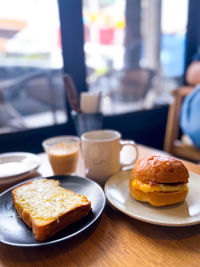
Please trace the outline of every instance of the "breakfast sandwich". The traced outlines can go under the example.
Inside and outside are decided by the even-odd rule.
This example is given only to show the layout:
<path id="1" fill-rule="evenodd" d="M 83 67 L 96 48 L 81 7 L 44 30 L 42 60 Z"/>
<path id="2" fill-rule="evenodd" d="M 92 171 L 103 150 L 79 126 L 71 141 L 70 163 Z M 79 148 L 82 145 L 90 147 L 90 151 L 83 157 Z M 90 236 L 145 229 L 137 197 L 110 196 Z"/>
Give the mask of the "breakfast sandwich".
<path id="1" fill-rule="evenodd" d="M 188 193 L 188 188 L 187 184 L 188 182 L 189 174 L 187 169 L 182 162 L 172 157 L 162 156 L 151 156 L 140 159 L 135 165 L 132 171 L 130 180 L 129 185 L 129 190 L 132 197 L 138 201 L 147 202 L 154 206 L 164 206 L 173 204 L 184 201 Z"/>

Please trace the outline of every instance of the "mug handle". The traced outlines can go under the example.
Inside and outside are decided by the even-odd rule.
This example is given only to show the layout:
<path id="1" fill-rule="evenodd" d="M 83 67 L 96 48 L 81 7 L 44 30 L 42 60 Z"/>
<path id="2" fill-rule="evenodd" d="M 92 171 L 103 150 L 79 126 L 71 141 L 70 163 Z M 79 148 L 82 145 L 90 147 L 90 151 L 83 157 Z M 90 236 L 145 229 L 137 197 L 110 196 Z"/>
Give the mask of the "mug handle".
<path id="1" fill-rule="evenodd" d="M 128 163 L 129 164 L 121 163 L 120 162 L 121 168 L 122 171 L 123 167 L 133 167 L 132 164 L 137 160 L 138 156 L 138 150 L 137 146 L 135 142 L 131 140 L 120 140 L 121 149 L 121 151 L 123 147 L 126 146 L 131 146 L 135 149 L 136 153 L 136 155 L 134 159 L 133 158 L 132 162 Z"/>

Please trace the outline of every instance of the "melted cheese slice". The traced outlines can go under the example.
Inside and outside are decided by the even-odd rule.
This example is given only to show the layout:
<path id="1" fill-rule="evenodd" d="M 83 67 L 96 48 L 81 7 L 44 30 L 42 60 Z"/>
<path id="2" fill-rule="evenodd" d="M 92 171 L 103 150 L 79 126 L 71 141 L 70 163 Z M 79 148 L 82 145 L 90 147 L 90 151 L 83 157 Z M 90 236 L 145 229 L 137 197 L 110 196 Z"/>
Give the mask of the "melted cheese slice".
<path id="1" fill-rule="evenodd" d="M 143 182 L 137 179 L 135 179 L 132 181 L 132 185 L 135 189 L 140 190 L 146 193 L 151 192 L 170 192 L 179 191 L 183 190 L 188 191 L 188 189 L 187 184 L 169 185 L 161 184 L 151 185 Z"/>
<path id="2" fill-rule="evenodd" d="M 58 217 L 67 212 L 81 205 L 87 204 L 88 202 L 84 196 L 78 195 L 71 191 L 63 188 L 59 186 L 59 182 L 55 180 L 39 179 L 27 184 L 26 184 L 18 188 L 15 192 L 15 202 L 22 207 L 24 212 L 28 212 L 31 216 L 31 218 L 44 221 L 58 219 Z"/>

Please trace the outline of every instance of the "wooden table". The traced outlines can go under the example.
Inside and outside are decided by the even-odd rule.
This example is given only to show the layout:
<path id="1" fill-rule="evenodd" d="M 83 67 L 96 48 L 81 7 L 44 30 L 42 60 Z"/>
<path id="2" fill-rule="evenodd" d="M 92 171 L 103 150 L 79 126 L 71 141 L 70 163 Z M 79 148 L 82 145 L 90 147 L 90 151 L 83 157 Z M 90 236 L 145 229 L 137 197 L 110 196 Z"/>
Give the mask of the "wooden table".
<path id="1" fill-rule="evenodd" d="M 0 266 L 69 266 L 124 266 L 182 266 L 200 266 L 200 225 L 176 228 L 174 227 L 166 227 L 148 224 L 131 218 L 123 214 L 107 205 L 99 222 L 84 233 L 70 240 L 52 246 L 39 248 L 20 248 L 8 246 L 0 244 Z M 163 153 L 143 146 L 139 146 L 139 156 L 141 157 L 146 155 Z M 42 165 L 39 171 L 42 175 L 49 175 L 51 171 L 44 156 L 42 156 Z M 200 174 L 200 166 L 189 162 L 184 162 L 187 167 L 192 171 Z M 79 167 L 79 173 L 83 170 Z"/>

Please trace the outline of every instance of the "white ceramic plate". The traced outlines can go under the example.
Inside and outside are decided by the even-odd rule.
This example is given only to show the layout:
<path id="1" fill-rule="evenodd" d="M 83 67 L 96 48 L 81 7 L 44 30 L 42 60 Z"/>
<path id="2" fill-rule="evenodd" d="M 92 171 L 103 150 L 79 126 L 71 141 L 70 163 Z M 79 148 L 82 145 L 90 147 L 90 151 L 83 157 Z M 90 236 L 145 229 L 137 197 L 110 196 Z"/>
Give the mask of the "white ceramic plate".
<path id="1" fill-rule="evenodd" d="M 0 184 L 7 183 L 5 182 L 15 181 L 19 178 L 25 177 L 26 175 L 31 173 L 36 170 L 39 166 L 40 164 L 40 160 L 38 156 L 34 154 L 30 153 L 22 152 L 14 152 L 12 153 L 8 153 L 0 154 Z"/>
<path id="2" fill-rule="evenodd" d="M 129 187 L 130 169 L 129 171 L 123 172 L 118 173 L 109 178 L 105 185 L 105 193 L 110 203 L 116 208 L 122 212 L 136 219 L 153 224 L 168 226 L 186 226 L 198 224 L 200 223 L 200 176 L 194 173 L 189 172 L 190 176 L 189 181 L 189 192 L 187 197 L 185 201 L 181 203 L 169 206 L 163 207 L 154 207 L 147 203 L 137 201 L 132 198 L 129 193 Z"/>

